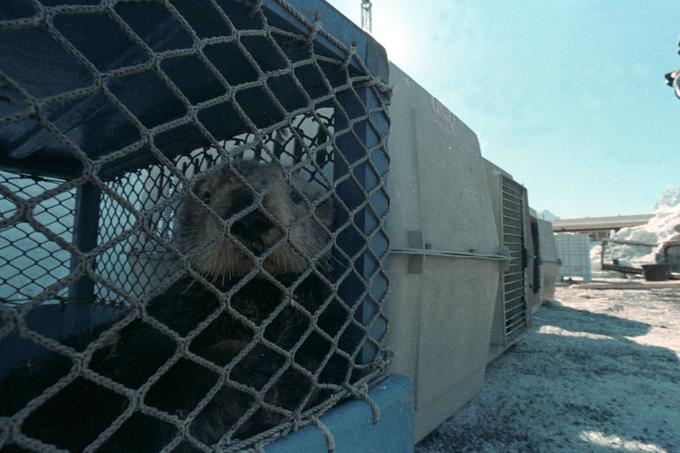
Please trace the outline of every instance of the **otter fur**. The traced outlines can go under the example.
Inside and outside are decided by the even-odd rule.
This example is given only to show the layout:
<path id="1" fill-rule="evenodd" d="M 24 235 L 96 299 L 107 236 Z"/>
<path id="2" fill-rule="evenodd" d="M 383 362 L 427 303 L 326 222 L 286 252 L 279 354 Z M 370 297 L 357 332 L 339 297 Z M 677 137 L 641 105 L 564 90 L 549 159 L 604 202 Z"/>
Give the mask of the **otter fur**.
<path id="1" fill-rule="evenodd" d="M 246 275 L 255 265 L 244 247 L 256 256 L 270 251 L 263 263 L 264 270 L 273 275 L 303 272 L 329 243 L 330 237 L 328 232 L 333 222 L 333 206 L 331 198 L 320 200 L 322 193 L 297 174 L 291 174 L 286 182 L 286 171 L 274 164 L 263 164 L 250 160 L 242 160 L 228 166 L 219 167 L 193 185 L 192 196 L 185 197 L 179 209 L 177 224 L 177 242 L 181 251 L 192 256 L 192 262 L 199 271 L 210 277 L 230 278 L 234 275 Z M 287 236 L 283 228 L 290 230 Z"/>
<path id="2" fill-rule="evenodd" d="M 113 321 L 61 342 L 79 353 L 99 338 L 102 344 L 81 367 L 88 368 L 29 414 L 20 426 L 21 434 L 59 448 L 79 452 L 93 442 L 130 408 L 130 399 L 140 396 L 142 401 L 131 415 L 96 451 L 159 451 L 175 440 L 179 452 L 199 451 L 197 444 L 212 448 L 246 438 L 293 418 L 339 390 L 352 374 L 351 357 L 335 345 L 350 314 L 334 294 L 323 275 L 305 272 L 313 262 L 325 264 L 334 210 L 309 183 L 275 165 L 244 161 L 217 168 L 194 184 L 177 211 L 176 247 L 188 256 L 189 267 L 201 274 L 204 280 L 185 275 L 145 305 L 141 319 L 138 315 L 115 333 L 106 332 L 125 321 Z M 0 382 L 0 417 L 12 417 L 58 381 L 79 368 L 70 359 L 53 351 L 33 359 L 28 365 L 9 371 Z M 162 417 L 170 417 L 187 427 L 184 434 Z M 101 378 L 119 390 L 115 391 L 94 383 Z M 16 445 L 8 445 L 0 451 L 24 451 Z M 181 347 L 172 336 L 183 338 Z M 245 274 L 251 277 L 243 284 Z"/>

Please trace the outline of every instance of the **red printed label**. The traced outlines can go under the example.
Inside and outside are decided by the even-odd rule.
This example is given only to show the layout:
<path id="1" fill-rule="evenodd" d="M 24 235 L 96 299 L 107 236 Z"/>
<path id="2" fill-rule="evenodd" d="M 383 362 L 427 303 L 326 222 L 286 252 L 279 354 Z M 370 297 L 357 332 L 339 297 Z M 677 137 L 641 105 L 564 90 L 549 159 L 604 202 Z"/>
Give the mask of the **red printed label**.
<path id="1" fill-rule="evenodd" d="M 452 134 L 455 134 L 455 127 L 456 119 L 452 112 L 451 112 L 437 99 L 433 97 L 432 102 L 433 114 L 435 122 L 441 127 Z"/>

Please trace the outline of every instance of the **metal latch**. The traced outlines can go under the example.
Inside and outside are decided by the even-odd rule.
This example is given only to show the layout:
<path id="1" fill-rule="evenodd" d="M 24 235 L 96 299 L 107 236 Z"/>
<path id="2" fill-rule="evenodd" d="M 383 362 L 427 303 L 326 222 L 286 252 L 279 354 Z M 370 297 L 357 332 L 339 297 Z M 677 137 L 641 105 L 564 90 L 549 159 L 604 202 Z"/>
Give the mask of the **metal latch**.
<path id="1" fill-rule="evenodd" d="M 425 256 L 433 256 L 462 259 L 472 259 L 498 261 L 503 263 L 505 269 L 512 259 L 508 250 L 501 250 L 495 253 L 483 253 L 477 252 L 473 249 L 462 251 L 436 250 L 432 248 L 431 244 L 424 243 L 422 232 L 418 231 L 407 231 L 407 238 L 408 248 L 394 248 L 390 249 L 390 253 L 408 255 L 407 270 L 407 274 L 422 274 L 423 270 L 423 262 Z"/>

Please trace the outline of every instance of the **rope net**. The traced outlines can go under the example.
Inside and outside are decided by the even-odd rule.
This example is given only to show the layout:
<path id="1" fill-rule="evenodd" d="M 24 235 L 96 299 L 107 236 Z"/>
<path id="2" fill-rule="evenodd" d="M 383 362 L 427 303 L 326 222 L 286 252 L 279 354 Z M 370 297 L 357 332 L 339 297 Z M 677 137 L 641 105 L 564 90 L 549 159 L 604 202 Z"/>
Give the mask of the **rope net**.
<path id="1" fill-rule="evenodd" d="M 284 1 L 179 0 L 121 1 L 11 0 L 0 7 L 0 243 L 0 451 L 260 451 L 266 443 L 310 423 L 320 428 L 332 450 L 335 442 L 319 416 L 345 398 L 364 398 L 380 414 L 366 392 L 386 374 L 387 356 L 384 345 L 387 322 L 381 308 L 388 285 L 383 265 L 389 244 L 383 223 L 388 203 L 385 187 L 388 89 L 365 66 L 354 47 L 347 47 L 322 29 L 320 20 L 311 23 Z"/>

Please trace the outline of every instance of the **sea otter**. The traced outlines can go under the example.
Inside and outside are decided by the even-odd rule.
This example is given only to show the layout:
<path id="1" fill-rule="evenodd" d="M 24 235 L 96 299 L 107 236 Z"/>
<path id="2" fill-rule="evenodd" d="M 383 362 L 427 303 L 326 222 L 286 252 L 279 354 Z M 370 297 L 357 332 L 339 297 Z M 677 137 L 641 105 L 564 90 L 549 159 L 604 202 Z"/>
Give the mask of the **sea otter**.
<path id="1" fill-rule="evenodd" d="M 342 388 L 352 373 L 352 357 L 336 346 L 351 315 L 345 305 L 336 297 L 324 275 L 330 248 L 333 204 L 308 182 L 273 163 L 239 161 L 209 170 L 183 198 L 176 215 L 175 246 L 185 257 L 183 273 L 169 288 L 145 303 L 133 303 L 124 318 L 61 341 L 75 351 L 84 351 L 95 339 L 100 342 L 88 361 L 84 355 L 76 361 L 51 351 L 6 374 L 0 382 L 0 416 L 20 421 L 20 434 L 60 448 L 78 452 L 91 444 L 114 423 L 122 424 L 96 451 L 159 451 L 172 443 L 177 451 L 198 451 L 197 446 L 212 448 L 257 434 L 299 414 Z M 62 378 L 65 386 L 26 415 L 21 410 L 34 398 L 51 389 Z M 25 451 L 11 440 L 17 437 L 11 433 L 3 451 Z M 201 276 L 192 278 L 190 269 Z"/>
<path id="2" fill-rule="evenodd" d="M 309 265 L 312 259 L 321 258 L 318 264 L 323 265 L 328 255 L 323 249 L 329 245 L 329 232 L 333 222 L 333 204 L 331 198 L 321 199 L 322 193 L 297 174 L 291 174 L 287 179 L 285 170 L 272 163 L 262 164 L 252 160 L 241 160 L 231 165 L 219 167 L 193 185 L 192 196 L 185 197 L 178 212 L 177 225 L 177 241 L 182 252 L 191 255 L 196 268 L 208 276 L 230 277 L 234 275 L 245 275 L 255 266 L 244 247 L 257 256 L 272 250 L 262 265 L 265 270 L 274 275 L 303 272 Z M 191 253 L 203 245 L 198 255 Z M 229 218 L 234 221 L 229 228 Z M 228 228 L 232 234 L 224 234 Z"/>

